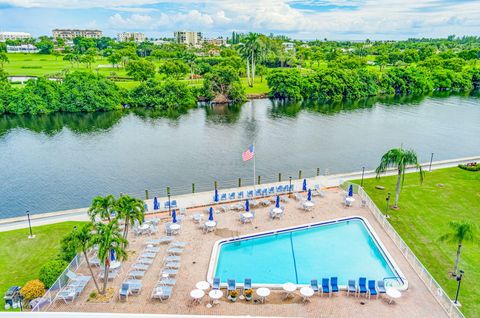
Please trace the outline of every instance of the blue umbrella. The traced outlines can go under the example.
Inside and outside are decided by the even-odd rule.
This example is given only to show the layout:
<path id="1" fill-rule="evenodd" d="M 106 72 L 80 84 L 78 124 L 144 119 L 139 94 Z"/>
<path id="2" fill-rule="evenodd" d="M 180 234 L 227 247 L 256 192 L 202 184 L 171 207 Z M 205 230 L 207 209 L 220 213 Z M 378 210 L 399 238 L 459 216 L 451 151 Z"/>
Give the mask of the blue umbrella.
<path id="1" fill-rule="evenodd" d="M 245 205 L 245 211 L 248 212 L 249 210 L 249 201 L 247 198 Z"/>
<path id="2" fill-rule="evenodd" d="M 307 189 L 307 182 L 305 178 L 303 181 L 303 191 L 306 191 Z"/>
<path id="3" fill-rule="evenodd" d="M 153 206 L 154 206 L 154 210 L 158 210 L 159 209 L 159 205 L 157 197 L 154 197 Z"/>
<path id="4" fill-rule="evenodd" d="M 348 194 L 348 196 L 352 197 L 353 195 L 353 186 L 352 183 L 349 187 Z"/>
<path id="5" fill-rule="evenodd" d="M 278 208 L 280 207 L 280 198 L 277 194 L 276 199 L 276 203 L 275 207 Z"/>
<path id="6" fill-rule="evenodd" d="M 214 202 L 218 202 L 219 200 L 218 194 L 218 190 L 216 189 L 215 188 L 214 201 Z"/>
<path id="7" fill-rule="evenodd" d="M 110 259 L 111 261 L 115 261 L 116 259 L 115 251 L 112 249 L 110 251 Z"/>
<path id="8" fill-rule="evenodd" d="M 214 217 L 213 219 L 213 209 L 214 208 L 210 207 L 209 212 L 209 221 L 213 221 Z"/>
<path id="9" fill-rule="evenodd" d="M 177 223 L 176 214 L 176 212 L 174 208 L 172 211 L 172 221 L 173 223 Z"/>
<path id="10" fill-rule="evenodd" d="M 308 190 L 307 200 L 310 201 L 311 201 L 311 195 L 312 197 L 311 193 L 311 189 Z"/>

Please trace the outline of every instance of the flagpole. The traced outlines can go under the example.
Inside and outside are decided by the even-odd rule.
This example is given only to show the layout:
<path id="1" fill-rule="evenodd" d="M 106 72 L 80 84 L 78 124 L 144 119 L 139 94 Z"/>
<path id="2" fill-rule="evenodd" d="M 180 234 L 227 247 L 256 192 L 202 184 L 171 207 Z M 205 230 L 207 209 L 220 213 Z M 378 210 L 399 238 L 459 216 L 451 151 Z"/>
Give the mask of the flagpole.
<path id="1" fill-rule="evenodd" d="M 253 153 L 254 151 L 253 156 L 253 182 L 254 196 L 255 194 L 255 180 L 256 176 L 255 165 L 255 160 L 256 154 L 255 145 L 256 144 L 252 143 L 253 147 Z"/>

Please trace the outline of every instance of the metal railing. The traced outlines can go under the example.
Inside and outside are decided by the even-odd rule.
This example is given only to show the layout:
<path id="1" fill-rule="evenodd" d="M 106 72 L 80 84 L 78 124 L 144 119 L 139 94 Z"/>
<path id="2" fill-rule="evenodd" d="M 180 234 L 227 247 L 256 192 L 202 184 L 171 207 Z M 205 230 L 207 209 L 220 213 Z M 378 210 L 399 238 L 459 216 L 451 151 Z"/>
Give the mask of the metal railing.
<path id="1" fill-rule="evenodd" d="M 67 276 L 68 271 L 74 272 L 81 266 L 84 261 L 84 257 L 81 253 L 76 255 L 62 273 L 42 297 L 39 301 L 37 301 L 35 305 L 32 309 L 32 311 L 47 311 L 50 307 L 52 303 L 53 303 L 58 292 L 62 290 L 68 283 L 69 278 Z"/>
<path id="2" fill-rule="evenodd" d="M 381 212 L 362 187 L 356 185 L 354 188 L 362 199 L 362 203 L 366 205 L 387 234 L 399 249 L 413 269 L 424 283 L 430 292 L 443 308 L 449 317 L 461 318 L 465 317 L 448 295 L 433 277 L 400 236 L 389 222 L 385 215 Z"/>

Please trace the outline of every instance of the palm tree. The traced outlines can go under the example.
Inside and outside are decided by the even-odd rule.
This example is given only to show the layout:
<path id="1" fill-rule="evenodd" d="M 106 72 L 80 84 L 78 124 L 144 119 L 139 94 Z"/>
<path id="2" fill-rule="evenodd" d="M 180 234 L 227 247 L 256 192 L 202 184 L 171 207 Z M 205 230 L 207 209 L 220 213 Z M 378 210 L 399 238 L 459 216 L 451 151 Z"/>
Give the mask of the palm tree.
<path id="1" fill-rule="evenodd" d="M 418 162 L 417 154 L 412 150 L 407 150 L 400 148 L 393 148 L 383 155 L 380 162 L 379 166 L 375 170 L 377 179 L 380 178 L 380 174 L 386 171 L 390 167 L 395 167 L 398 171 L 398 175 L 396 187 L 396 193 L 395 197 L 394 208 L 398 208 L 398 204 L 401 188 L 403 185 L 405 176 L 405 172 L 408 165 L 413 165 L 419 170 L 420 180 L 421 184 L 424 178 L 424 174 L 422 168 Z"/>
<path id="2" fill-rule="evenodd" d="M 110 223 L 111 217 L 111 213 L 114 209 L 115 205 L 115 197 L 111 194 L 104 197 L 98 196 L 93 199 L 91 206 L 88 211 L 88 214 L 94 223 L 97 216 L 102 220 L 107 219 Z"/>
<path id="3" fill-rule="evenodd" d="M 135 221 L 142 223 L 144 219 L 145 211 L 143 201 L 129 196 L 121 196 L 117 201 L 116 205 L 116 209 L 119 214 L 119 218 L 125 219 L 124 232 L 123 237 L 126 241 L 128 234 L 129 225 L 134 225 Z M 123 248 L 126 248 L 126 244 L 124 244 Z"/>
<path id="4" fill-rule="evenodd" d="M 79 230 L 75 225 L 72 238 L 72 243 L 74 246 L 77 253 L 83 253 L 84 256 L 92 277 L 95 285 L 98 292 L 100 292 L 99 286 L 95 276 L 89 262 L 89 259 L 87 254 L 88 250 L 92 245 L 93 241 L 93 235 L 92 230 L 93 224 L 90 222 L 82 226 Z"/>
<path id="5" fill-rule="evenodd" d="M 103 287 L 99 293 L 103 295 L 106 291 L 108 281 L 108 277 L 110 265 L 110 256 L 112 252 L 114 252 L 118 261 L 122 261 L 127 259 L 127 254 L 123 246 L 126 242 L 121 233 L 117 220 L 114 220 L 107 224 L 105 224 L 100 222 L 96 223 L 95 228 L 96 232 L 94 235 L 92 242 L 98 246 L 98 250 L 97 254 L 101 264 L 104 266 L 104 274 Z"/>
<path id="6" fill-rule="evenodd" d="M 256 61 L 261 55 L 263 51 L 263 46 L 260 40 L 259 33 L 250 33 L 244 38 L 244 42 L 239 46 L 239 50 L 241 55 L 246 61 L 247 78 L 248 85 L 252 88 L 254 81 L 255 77 Z"/>
<path id="7" fill-rule="evenodd" d="M 441 241 L 445 241 L 451 243 L 458 244 L 456 259 L 452 275 L 456 277 L 459 262 L 461 249 L 463 242 L 471 242 L 475 240 L 475 234 L 476 226 L 472 223 L 466 220 L 461 221 L 450 221 L 449 225 L 451 229 L 451 232 L 447 233 L 439 238 Z"/>

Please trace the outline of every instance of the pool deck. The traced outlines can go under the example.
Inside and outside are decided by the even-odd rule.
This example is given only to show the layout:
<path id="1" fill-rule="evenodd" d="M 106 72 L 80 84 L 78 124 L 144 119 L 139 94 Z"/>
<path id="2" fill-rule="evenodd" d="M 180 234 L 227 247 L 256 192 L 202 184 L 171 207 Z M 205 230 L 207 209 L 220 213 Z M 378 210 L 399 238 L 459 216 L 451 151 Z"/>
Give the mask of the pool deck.
<path id="1" fill-rule="evenodd" d="M 316 204 L 312 212 L 305 212 L 299 208 L 300 204 L 295 201 L 285 204 L 286 212 L 281 220 L 270 220 L 268 216 L 268 208 L 257 208 L 254 224 L 240 224 L 237 212 L 231 211 L 214 215 L 219 227 L 215 233 L 204 234 L 198 225 L 193 222 L 190 217 L 193 213 L 203 213 L 204 208 L 188 210 L 186 219 L 181 223 L 182 229 L 175 239 L 189 243 L 181 257 L 181 267 L 177 276 L 172 298 L 162 303 L 150 298 L 154 286 L 157 281 L 168 245 L 160 245 L 160 251 L 152 265 L 143 279 L 143 289 L 139 296 L 130 296 L 127 302 L 120 302 L 117 297 L 119 288 L 131 266 L 135 261 L 139 252 L 146 246 L 146 241 L 163 235 L 164 224 L 159 224 L 159 233 L 153 236 L 130 237 L 130 245 L 128 250 L 137 253 L 122 265 L 123 271 L 109 286 L 115 288 L 115 296 L 107 303 L 97 303 L 87 302 L 88 294 L 95 289 L 92 281 L 86 289 L 71 305 L 58 301 L 50 307 L 50 311 L 81 312 L 101 312 L 161 314 L 222 315 L 239 315 L 305 317 L 447 317 L 446 313 L 408 263 L 398 248 L 381 227 L 367 207 L 360 207 L 360 197 L 355 196 L 356 200 L 353 206 L 347 208 L 342 205 L 343 190 L 336 188 L 327 189 L 325 198 L 314 197 Z M 311 298 L 311 303 L 303 304 L 298 291 L 293 299 L 283 301 L 283 291 L 273 290 L 265 304 L 257 304 L 240 300 L 234 303 L 222 298 L 219 305 L 212 308 L 207 308 L 208 296 L 204 297 L 200 305 L 191 305 L 190 291 L 194 289 L 196 282 L 206 280 L 212 248 L 217 240 L 223 238 L 294 226 L 349 216 L 360 216 L 367 219 L 386 249 L 399 267 L 409 282 L 409 289 L 402 293 L 402 297 L 392 304 L 388 304 L 385 296 L 370 300 L 363 298 L 347 297 L 345 291 L 329 298 L 316 295 Z M 78 272 L 85 274 L 90 273 L 84 264 Z M 170 220 L 166 214 L 160 214 L 164 222 Z M 317 278 L 322 279 L 321 273 L 317 273 Z"/>

